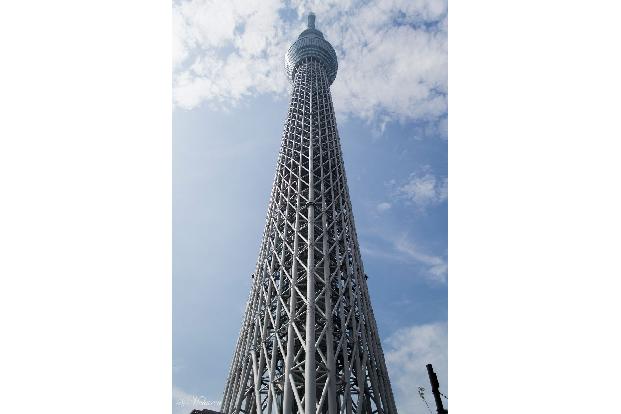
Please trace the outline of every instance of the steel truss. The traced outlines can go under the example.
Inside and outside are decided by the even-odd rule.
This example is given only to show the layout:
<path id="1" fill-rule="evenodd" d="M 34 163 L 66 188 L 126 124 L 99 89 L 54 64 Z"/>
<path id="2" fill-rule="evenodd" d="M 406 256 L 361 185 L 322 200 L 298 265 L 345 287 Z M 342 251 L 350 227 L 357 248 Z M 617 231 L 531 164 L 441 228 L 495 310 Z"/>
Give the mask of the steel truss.
<path id="1" fill-rule="evenodd" d="M 310 53 L 296 61 L 292 76 L 294 86 L 281 144 L 262 242 L 244 318 L 225 389 L 221 410 L 225 414 L 251 413 L 300 414 L 372 413 L 391 414 L 397 413 L 368 291 L 355 228 L 330 90 L 333 77 L 329 76 L 325 62 Z"/>

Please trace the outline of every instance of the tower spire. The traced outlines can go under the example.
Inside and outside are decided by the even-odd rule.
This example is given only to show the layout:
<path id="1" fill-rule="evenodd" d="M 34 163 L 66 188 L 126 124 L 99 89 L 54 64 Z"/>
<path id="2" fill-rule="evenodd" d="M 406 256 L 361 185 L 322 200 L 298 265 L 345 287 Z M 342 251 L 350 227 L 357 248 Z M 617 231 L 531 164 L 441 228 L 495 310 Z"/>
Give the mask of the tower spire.
<path id="1" fill-rule="evenodd" d="M 308 22 L 308 29 L 315 29 L 315 21 L 316 15 L 312 12 L 311 11 L 308 15 L 307 24 Z"/>

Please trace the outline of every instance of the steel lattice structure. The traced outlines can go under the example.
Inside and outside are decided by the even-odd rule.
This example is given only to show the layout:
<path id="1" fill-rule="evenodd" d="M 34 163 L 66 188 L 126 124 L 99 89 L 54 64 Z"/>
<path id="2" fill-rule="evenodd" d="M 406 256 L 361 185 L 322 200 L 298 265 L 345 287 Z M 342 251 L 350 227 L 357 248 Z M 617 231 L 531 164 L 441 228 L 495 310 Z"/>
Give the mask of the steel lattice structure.
<path id="1" fill-rule="evenodd" d="M 260 251 L 243 322 L 222 401 L 221 412 L 228 414 L 249 413 L 302 414 L 336 413 L 393 414 L 397 413 L 377 328 L 371 305 L 356 233 L 330 90 L 337 73 L 337 59 L 333 48 L 314 27 L 314 14 L 309 14 L 308 27 L 286 53 L 285 67 L 294 87 L 283 135 Z"/>

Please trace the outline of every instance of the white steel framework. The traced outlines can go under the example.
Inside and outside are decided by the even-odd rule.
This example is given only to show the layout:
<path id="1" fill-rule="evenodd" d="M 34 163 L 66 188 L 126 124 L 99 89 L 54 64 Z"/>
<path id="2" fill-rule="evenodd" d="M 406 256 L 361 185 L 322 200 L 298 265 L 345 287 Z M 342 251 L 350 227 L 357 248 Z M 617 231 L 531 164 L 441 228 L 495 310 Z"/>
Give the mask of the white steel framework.
<path id="1" fill-rule="evenodd" d="M 314 27 L 314 15 L 310 14 L 308 27 L 288 51 L 285 66 L 294 86 L 284 131 L 262 242 L 245 315 L 227 381 L 221 408 L 222 413 L 326 414 L 397 414 L 383 353 L 371 305 L 356 233 L 330 90 L 337 68 L 336 55 L 332 47 Z"/>

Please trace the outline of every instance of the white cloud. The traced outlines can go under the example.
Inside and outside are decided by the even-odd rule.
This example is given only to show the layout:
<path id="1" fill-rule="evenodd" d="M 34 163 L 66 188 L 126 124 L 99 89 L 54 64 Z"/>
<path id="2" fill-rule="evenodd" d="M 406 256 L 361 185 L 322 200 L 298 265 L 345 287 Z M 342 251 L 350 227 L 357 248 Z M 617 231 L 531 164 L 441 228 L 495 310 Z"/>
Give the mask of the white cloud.
<path id="1" fill-rule="evenodd" d="M 394 246 L 396 250 L 404 254 L 417 262 L 427 266 L 425 276 L 430 280 L 437 282 L 446 283 L 447 281 L 448 267 L 448 263 L 443 257 L 431 255 L 421 252 L 414 244 L 407 240 L 405 236 L 404 236 L 394 241 Z"/>
<path id="2" fill-rule="evenodd" d="M 445 256 L 432 255 L 409 240 L 406 234 L 396 235 L 382 234 L 381 237 L 387 245 L 373 245 L 366 244 L 361 247 L 361 252 L 366 256 L 372 256 L 386 260 L 395 261 L 415 265 L 417 270 L 415 274 L 433 283 L 447 284 L 448 275 L 448 264 Z"/>
<path id="3" fill-rule="evenodd" d="M 419 395 L 418 390 L 419 385 L 425 388 L 425 397 L 433 412 L 436 411 L 426 368 L 426 364 L 431 363 L 438 377 L 440 385 L 440 391 L 448 397 L 448 331 L 446 322 L 440 322 L 431 324 L 417 325 L 401 329 L 387 339 L 385 343 L 387 364 L 392 385 L 399 411 L 405 413 L 423 413 L 428 412 L 426 405 Z M 444 400 L 445 408 L 448 408 L 447 400 Z"/>
<path id="4" fill-rule="evenodd" d="M 220 401 L 212 400 L 202 395 L 192 395 L 173 385 L 172 396 L 172 414 L 187 414 L 194 409 L 202 410 L 204 409 L 219 410 L 220 406 Z"/>
<path id="5" fill-rule="evenodd" d="M 421 208 L 440 204 L 448 199 L 448 179 L 445 177 L 441 178 L 433 175 L 428 168 L 424 168 L 422 173 L 412 173 L 409 178 L 407 183 L 398 188 L 398 196 L 404 197 Z"/>
<path id="6" fill-rule="evenodd" d="M 216 107 L 230 107 L 246 96 L 258 93 L 284 93 L 287 87 L 281 55 L 286 48 L 286 39 L 283 34 L 285 29 L 279 17 L 280 2 L 273 0 L 264 0 L 260 2 L 251 2 L 240 0 L 221 2 L 209 0 L 192 0 L 179 2 L 173 6 L 173 100 L 175 105 L 182 108 L 191 109 L 205 102 Z"/>
<path id="7" fill-rule="evenodd" d="M 175 4 L 173 10 L 173 100 L 178 107 L 190 109 L 204 102 L 215 107 L 230 107 L 247 96 L 263 93 L 285 96 L 288 86 L 283 67 L 284 52 L 304 27 L 304 16 L 312 9 L 317 15 L 317 25 L 336 49 L 339 60 L 339 72 L 332 88 L 335 106 L 342 116 L 357 116 L 365 120 L 384 124 L 391 121 L 421 120 L 442 125 L 447 108 L 447 5 L 445 0 L 341 1 L 337 2 L 293 1 L 289 7 L 274 0 L 255 2 L 239 0 L 220 2 L 209 0 L 187 0 Z M 294 18 L 283 19 L 284 14 L 291 14 Z"/>
<path id="8" fill-rule="evenodd" d="M 388 210 L 391 208 L 391 204 L 386 202 L 383 202 L 377 205 L 377 209 L 379 212 L 383 212 Z"/>

